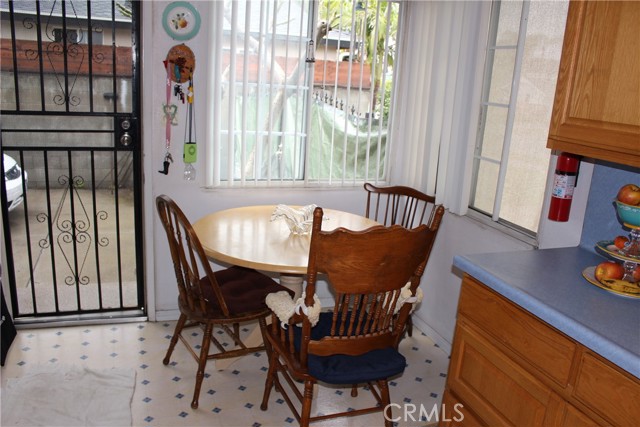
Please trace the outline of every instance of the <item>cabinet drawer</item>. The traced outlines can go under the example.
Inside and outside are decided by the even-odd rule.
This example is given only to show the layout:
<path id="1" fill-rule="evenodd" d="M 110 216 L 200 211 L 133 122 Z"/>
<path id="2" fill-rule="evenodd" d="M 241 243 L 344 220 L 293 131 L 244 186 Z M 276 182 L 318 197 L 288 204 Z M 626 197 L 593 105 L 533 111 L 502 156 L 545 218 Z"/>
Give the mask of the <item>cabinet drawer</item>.
<path id="1" fill-rule="evenodd" d="M 468 276 L 464 277 L 459 304 L 459 313 L 470 319 L 493 337 L 502 345 L 516 353 L 517 357 L 564 388 L 568 385 L 572 361 L 576 350 L 576 344 L 564 335 L 545 324 L 535 317 Z"/>
<path id="2" fill-rule="evenodd" d="M 640 380 L 612 366 L 607 362 L 586 351 L 582 355 L 579 366 L 579 370 L 573 395 L 577 399 L 609 421 L 614 425 L 626 426 L 637 425 L 640 419 Z"/>

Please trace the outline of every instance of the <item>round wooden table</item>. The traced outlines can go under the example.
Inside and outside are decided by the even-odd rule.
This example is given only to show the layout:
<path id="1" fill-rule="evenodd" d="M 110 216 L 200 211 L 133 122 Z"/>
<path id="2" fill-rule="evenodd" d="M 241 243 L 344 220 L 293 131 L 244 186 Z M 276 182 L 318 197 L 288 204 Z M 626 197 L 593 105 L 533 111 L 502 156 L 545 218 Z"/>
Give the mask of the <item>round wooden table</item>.
<path id="1" fill-rule="evenodd" d="M 277 205 L 265 205 L 235 208 L 216 212 L 199 219 L 192 225 L 206 253 L 210 258 L 223 262 L 264 271 L 280 273 L 285 281 L 301 283 L 302 275 L 306 275 L 310 240 L 310 235 L 296 235 L 291 233 L 284 219 L 270 220 Z M 379 223 L 362 216 L 337 210 L 323 208 L 324 212 L 323 230 L 331 230 L 341 227 L 353 230 L 363 230 Z"/>

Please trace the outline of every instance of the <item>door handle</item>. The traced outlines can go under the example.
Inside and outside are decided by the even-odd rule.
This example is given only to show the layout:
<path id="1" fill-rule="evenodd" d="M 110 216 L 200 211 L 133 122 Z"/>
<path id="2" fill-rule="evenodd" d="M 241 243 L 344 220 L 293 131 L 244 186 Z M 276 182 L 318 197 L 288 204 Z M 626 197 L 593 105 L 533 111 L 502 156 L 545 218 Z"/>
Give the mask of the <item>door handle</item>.
<path id="1" fill-rule="evenodd" d="M 135 129 L 133 125 L 133 120 L 129 117 L 125 117 L 120 121 L 119 125 L 121 133 L 119 140 L 120 144 L 125 147 L 128 147 L 134 143 L 134 139 Z"/>
<path id="2" fill-rule="evenodd" d="M 120 138 L 120 142 L 123 146 L 127 147 L 128 146 L 133 142 L 133 138 L 128 132 L 124 132 L 121 136 Z"/>

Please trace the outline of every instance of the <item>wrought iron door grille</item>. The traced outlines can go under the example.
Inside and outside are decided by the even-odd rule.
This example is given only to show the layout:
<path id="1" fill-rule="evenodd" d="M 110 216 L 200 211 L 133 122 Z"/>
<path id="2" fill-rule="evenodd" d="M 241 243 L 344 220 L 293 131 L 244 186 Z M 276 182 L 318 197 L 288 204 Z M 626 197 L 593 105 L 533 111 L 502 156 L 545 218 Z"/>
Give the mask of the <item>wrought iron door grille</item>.
<path id="1" fill-rule="evenodd" d="M 141 163 L 137 115 L 139 110 L 139 70 L 137 66 L 139 1 L 0 1 L 2 20 L 2 59 L 1 63 L 2 101 L 2 153 L 12 157 L 22 169 L 22 202 L 9 213 L 6 184 L 2 181 L 3 223 L 8 262 L 6 272 L 10 283 L 13 312 L 15 320 L 85 315 L 114 317 L 115 313 L 144 315 L 144 300 L 141 214 Z M 125 119 L 132 144 L 119 143 Z"/>

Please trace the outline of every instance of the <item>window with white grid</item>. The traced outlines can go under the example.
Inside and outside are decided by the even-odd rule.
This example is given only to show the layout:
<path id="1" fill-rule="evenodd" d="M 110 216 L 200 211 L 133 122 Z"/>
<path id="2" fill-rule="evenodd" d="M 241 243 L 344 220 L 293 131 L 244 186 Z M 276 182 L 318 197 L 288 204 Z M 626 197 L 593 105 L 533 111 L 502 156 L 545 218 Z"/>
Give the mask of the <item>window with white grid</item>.
<path id="1" fill-rule="evenodd" d="M 497 1 L 492 2 L 492 13 L 486 59 L 481 110 L 475 152 L 470 208 L 504 225 L 529 235 L 537 234 L 548 171 L 550 152 L 546 147 L 548 131 L 563 40 L 568 1 Z"/>
<path id="2" fill-rule="evenodd" d="M 237 0 L 212 3 L 211 42 L 212 88 L 210 92 L 206 185 L 211 186 L 253 186 L 358 185 L 364 181 L 385 180 L 389 142 L 387 134 L 392 113 L 393 74 L 398 28 L 399 3 L 382 1 L 323 0 L 319 1 L 297 0 Z"/>

